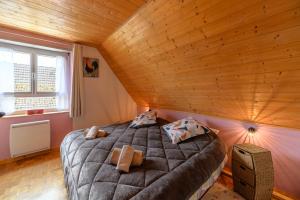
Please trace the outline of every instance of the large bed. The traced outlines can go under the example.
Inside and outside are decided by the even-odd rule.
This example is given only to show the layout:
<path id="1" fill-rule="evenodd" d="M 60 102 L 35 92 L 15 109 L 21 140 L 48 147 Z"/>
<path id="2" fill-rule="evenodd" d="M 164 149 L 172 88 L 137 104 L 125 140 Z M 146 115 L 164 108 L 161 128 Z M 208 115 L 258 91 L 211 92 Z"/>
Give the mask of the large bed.
<path id="1" fill-rule="evenodd" d="M 226 151 L 224 145 L 215 133 L 211 132 L 189 139 L 178 144 L 173 144 L 165 133 L 161 126 L 167 123 L 165 120 L 159 119 L 157 124 L 152 126 L 137 129 L 133 128 L 129 128 L 130 123 L 114 124 L 102 128 L 109 133 L 108 137 L 91 140 L 86 140 L 83 134 L 83 130 L 74 131 L 66 135 L 61 145 L 61 156 L 64 170 L 65 182 L 70 200 L 109 200 L 113 199 L 118 200 L 132 199 L 137 200 L 179 200 L 194 198 L 200 198 L 203 193 L 216 179 L 223 167 L 226 160 Z M 131 167 L 129 173 L 123 173 L 116 170 L 114 166 L 109 163 L 109 159 L 112 149 L 116 147 L 121 148 L 126 144 L 144 152 L 145 159 L 141 167 Z"/>

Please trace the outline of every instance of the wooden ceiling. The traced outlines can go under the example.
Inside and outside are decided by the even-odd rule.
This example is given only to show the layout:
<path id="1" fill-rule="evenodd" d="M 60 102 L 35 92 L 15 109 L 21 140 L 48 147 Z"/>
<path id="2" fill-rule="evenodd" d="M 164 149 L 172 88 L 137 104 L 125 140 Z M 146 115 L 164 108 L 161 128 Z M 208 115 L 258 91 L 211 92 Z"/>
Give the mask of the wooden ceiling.
<path id="1" fill-rule="evenodd" d="M 6 26 L 52 36 L 70 41 L 80 42 L 86 44 L 99 44 L 104 40 L 120 26 L 140 7 L 145 3 L 144 0 L 0 0 L 0 25 Z"/>
<path id="2" fill-rule="evenodd" d="M 174 1 L 156 0 L 147 2 L 135 15 L 120 28 L 107 38 L 99 49 L 105 56 L 113 70 L 139 105 L 147 105 L 151 107 L 172 109 L 256 122 L 296 128 L 300 128 L 300 0 L 253 0 L 249 1 L 239 0 L 178 0 Z"/>
<path id="3" fill-rule="evenodd" d="M 236 119 L 296 128 L 300 128 L 300 0 L 179 0 L 26 0 L 0 0 L 0 25 L 6 26 L 52 36 L 71 41 L 97 46 L 104 55 L 113 70 L 139 105 L 179 110 Z"/>

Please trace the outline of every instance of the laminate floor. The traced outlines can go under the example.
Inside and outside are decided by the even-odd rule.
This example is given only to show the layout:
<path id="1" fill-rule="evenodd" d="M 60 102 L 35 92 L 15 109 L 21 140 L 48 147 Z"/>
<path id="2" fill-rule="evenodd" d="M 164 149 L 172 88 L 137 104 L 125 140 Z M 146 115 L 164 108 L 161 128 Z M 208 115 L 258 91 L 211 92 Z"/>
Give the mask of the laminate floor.
<path id="1" fill-rule="evenodd" d="M 61 163 L 58 151 L 45 154 L 7 164 L 0 165 L 0 199 L 3 200 L 67 200 L 67 195 L 63 180 L 63 172 L 61 167 Z"/>

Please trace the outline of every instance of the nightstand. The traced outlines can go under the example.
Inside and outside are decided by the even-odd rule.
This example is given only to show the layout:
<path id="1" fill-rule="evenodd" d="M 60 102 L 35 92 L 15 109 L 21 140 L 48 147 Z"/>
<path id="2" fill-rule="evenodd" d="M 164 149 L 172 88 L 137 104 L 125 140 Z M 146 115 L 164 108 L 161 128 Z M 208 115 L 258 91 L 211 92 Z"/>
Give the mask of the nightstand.
<path id="1" fill-rule="evenodd" d="M 271 152 L 265 149 L 252 144 L 237 144 L 233 146 L 232 155 L 232 173 L 234 185 L 234 190 L 240 194 L 248 200 L 267 200 L 271 199 L 272 195 L 273 188 L 274 182 L 274 173 L 272 160 L 271 156 Z"/>

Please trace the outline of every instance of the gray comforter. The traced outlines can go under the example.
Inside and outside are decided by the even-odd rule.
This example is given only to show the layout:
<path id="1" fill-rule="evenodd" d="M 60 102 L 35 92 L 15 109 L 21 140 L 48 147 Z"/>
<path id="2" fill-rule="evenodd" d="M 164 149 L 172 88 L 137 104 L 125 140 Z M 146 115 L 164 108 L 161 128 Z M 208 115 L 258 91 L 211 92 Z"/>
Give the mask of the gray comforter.
<path id="1" fill-rule="evenodd" d="M 66 185 L 70 200 L 108 200 L 112 199 L 119 200 L 127 199 L 144 200 L 175 200 L 188 199 L 210 176 L 213 171 L 218 167 L 225 157 L 225 147 L 218 137 L 212 132 L 189 139 L 177 145 L 172 144 L 168 137 L 160 127 L 166 121 L 160 120 L 159 124 L 146 128 L 138 128 L 140 129 L 129 128 L 129 123 L 118 124 L 107 126 L 103 128 L 109 133 L 109 137 L 90 140 L 85 140 L 81 131 L 74 131 L 68 134 L 64 139 L 61 145 L 61 155 L 63 166 Z M 115 169 L 115 166 L 110 165 L 108 161 L 109 154 L 114 147 L 122 148 L 126 144 L 131 144 L 135 149 L 142 150 L 145 154 L 145 159 L 142 167 L 131 167 L 129 173 L 121 173 Z"/>

